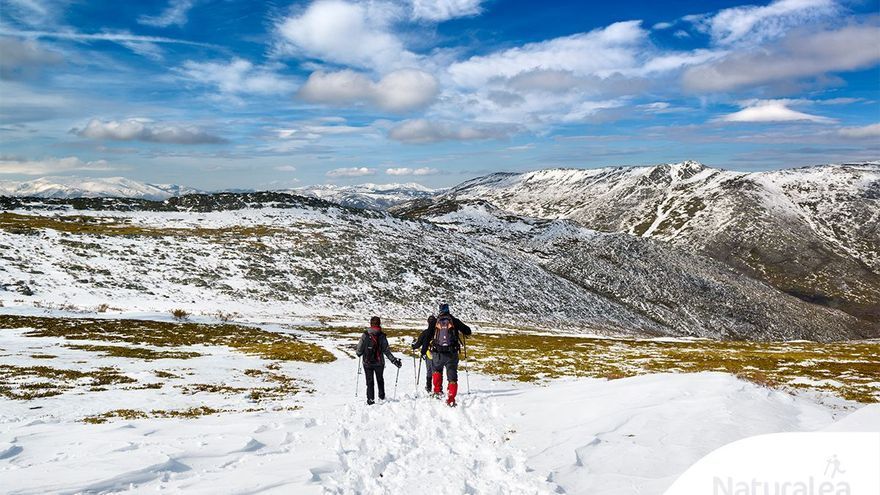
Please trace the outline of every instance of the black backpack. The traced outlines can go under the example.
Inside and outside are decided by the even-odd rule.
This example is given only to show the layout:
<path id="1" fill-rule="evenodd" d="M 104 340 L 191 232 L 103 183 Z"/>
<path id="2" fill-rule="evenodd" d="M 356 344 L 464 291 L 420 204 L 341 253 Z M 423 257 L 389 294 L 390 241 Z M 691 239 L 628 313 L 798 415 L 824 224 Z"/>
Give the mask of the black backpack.
<path id="1" fill-rule="evenodd" d="M 366 363 L 377 364 L 382 362 L 382 351 L 380 342 L 380 338 L 383 334 L 379 332 L 371 335 L 369 331 L 365 331 L 364 334 L 366 338 L 363 356 Z"/>
<path id="2" fill-rule="evenodd" d="M 458 332 L 455 326 L 454 321 L 451 315 L 446 314 L 438 317 L 434 326 L 434 337 L 432 340 L 432 350 L 436 352 L 452 352 L 458 350 Z"/>

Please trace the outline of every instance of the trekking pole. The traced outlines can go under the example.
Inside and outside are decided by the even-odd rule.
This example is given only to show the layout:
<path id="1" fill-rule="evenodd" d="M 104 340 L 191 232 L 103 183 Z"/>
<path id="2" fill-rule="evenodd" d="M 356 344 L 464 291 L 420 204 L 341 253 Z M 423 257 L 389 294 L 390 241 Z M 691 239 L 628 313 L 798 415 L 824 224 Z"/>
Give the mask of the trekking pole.
<path id="1" fill-rule="evenodd" d="M 413 365 L 414 375 L 414 383 L 416 387 L 416 391 L 417 390 L 418 382 L 418 374 L 416 370 L 416 358 L 415 349 L 413 349 L 412 352 Z"/>
<path id="2" fill-rule="evenodd" d="M 424 360 L 420 357 L 418 361 L 418 367 L 416 375 L 416 392 L 418 392 L 418 380 L 421 375 L 420 370 L 421 366 L 421 362 Z"/>
<path id="3" fill-rule="evenodd" d="M 396 401 L 396 394 L 397 386 L 399 378 L 400 367 L 398 367 L 397 370 L 395 382 L 395 387 L 393 397 Z"/>
<path id="4" fill-rule="evenodd" d="M 356 387 L 356 391 L 355 395 L 356 399 L 358 397 L 359 381 L 360 372 L 361 372 L 360 360 L 358 357 L 356 360 L 357 368 Z"/>
<path id="5" fill-rule="evenodd" d="M 468 396 L 470 394 L 469 377 L 469 368 L 468 363 L 469 361 L 467 352 L 466 341 L 466 337 L 463 341 L 464 350 L 465 364 L 466 381 L 467 387 L 467 392 Z"/>

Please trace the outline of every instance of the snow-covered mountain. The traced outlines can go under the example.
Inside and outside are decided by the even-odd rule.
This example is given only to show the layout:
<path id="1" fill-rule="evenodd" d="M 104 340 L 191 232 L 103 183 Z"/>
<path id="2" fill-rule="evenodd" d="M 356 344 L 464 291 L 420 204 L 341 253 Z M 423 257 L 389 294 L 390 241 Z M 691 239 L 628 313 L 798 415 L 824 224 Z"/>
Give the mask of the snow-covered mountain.
<path id="1" fill-rule="evenodd" d="M 833 340 L 874 335 L 870 326 L 843 312 L 806 303 L 709 258 L 656 241 L 623 234 L 601 234 L 566 220 L 551 221 L 512 216 L 481 204 L 466 206 L 458 202 L 423 210 L 421 219 L 399 218 L 384 212 L 341 207 L 321 200 L 278 193 L 221 194 L 180 197 L 161 202 L 92 199 L 88 210 L 60 211 L 62 200 L 47 200 L 47 205 L 10 198 L 0 200 L 0 244 L 5 247 L 0 263 L 0 300 L 24 300 L 45 306 L 55 304 L 89 307 L 107 304 L 129 311 L 161 311 L 183 308 L 195 314 L 237 311 L 270 320 L 330 316 L 361 319 L 364 314 L 381 314 L 391 319 L 423 319 L 440 299 L 448 301 L 469 319 L 512 326 L 619 334 L 700 336 L 716 338 Z"/>
<path id="2" fill-rule="evenodd" d="M 353 186 L 320 185 L 307 186 L 290 190 L 289 193 L 322 199 L 350 207 L 383 210 L 395 205 L 413 200 L 427 198 L 443 191 L 431 189 L 416 183 L 396 184 L 377 184 L 367 183 Z"/>
<path id="3" fill-rule="evenodd" d="M 26 182 L 6 181 L 0 181 L 0 196 L 34 197 L 45 198 L 111 197 L 146 199 L 151 200 L 162 200 L 172 197 L 202 192 L 194 189 L 172 184 L 149 184 L 121 177 L 99 178 L 64 177 L 44 177 Z"/>
<path id="4" fill-rule="evenodd" d="M 658 240 L 712 257 L 798 298 L 845 311 L 867 321 L 880 323 L 880 162 L 830 165 L 767 172 L 745 173 L 712 169 L 694 161 L 646 167 L 587 169 L 552 169 L 518 174 L 498 173 L 468 181 L 429 201 L 413 202 L 395 209 L 400 214 L 415 214 L 438 203 L 483 201 L 499 209 L 519 215 L 550 219 L 571 219 L 588 228 L 606 232 L 619 232 Z"/>

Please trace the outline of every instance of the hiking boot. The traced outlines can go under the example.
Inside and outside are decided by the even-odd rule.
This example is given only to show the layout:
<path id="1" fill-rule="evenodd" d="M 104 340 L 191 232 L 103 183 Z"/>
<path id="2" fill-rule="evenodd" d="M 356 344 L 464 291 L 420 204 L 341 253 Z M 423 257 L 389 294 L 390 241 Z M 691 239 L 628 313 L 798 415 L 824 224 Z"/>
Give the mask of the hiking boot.
<path id="1" fill-rule="evenodd" d="M 371 399 L 368 399 L 367 401 L 367 405 L 374 405 L 375 401 Z"/>

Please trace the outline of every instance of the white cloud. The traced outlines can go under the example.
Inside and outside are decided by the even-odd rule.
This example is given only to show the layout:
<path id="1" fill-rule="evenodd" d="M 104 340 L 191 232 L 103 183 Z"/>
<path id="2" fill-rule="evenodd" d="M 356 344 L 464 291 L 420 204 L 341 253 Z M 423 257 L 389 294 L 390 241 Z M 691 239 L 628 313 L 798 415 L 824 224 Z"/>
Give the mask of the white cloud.
<path id="1" fill-rule="evenodd" d="M 804 78 L 823 75 L 830 72 L 855 70 L 872 66 L 880 62 L 880 52 L 877 48 L 877 41 L 880 37 L 880 26 L 848 26 L 838 30 L 813 33 L 798 33 L 758 50 L 732 54 L 718 61 L 689 68 L 683 73 L 683 82 L 686 89 L 697 91 L 728 91 L 745 87 L 777 83 L 789 83 Z"/>
<path id="2" fill-rule="evenodd" d="M 403 69 L 388 73 L 378 81 L 374 82 L 364 74 L 349 70 L 327 73 L 319 71 L 312 73 L 307 81 L 300 89 L 298 95 L 306 101 L 335 105 L 358 103 L 364 103 L 393 112 L 404 112 L 424 107 L 434 100 L 438 91 L 437 80 L 430 74 L 416 69 Z"/>
<path id="3" fill-rule="evenodd" d="M 277 171 L 286 172 L 294 172 L 297 170 L 295 166 L 289 165 L 284 165 L 275 167 L 276 172 Z"/>
<path id="4" fill-rule="evenodd" d="M 92 41 L 105 41 L 119 43 L 128 42 L 145 43 L 168 44 L 178 44 L 194 46 L 209 47 L 214 48 L 214 45 L 186 40 L 157 36 L 151 36 L 135 35 L 125 32 L 80 33 L 72 30 L 55 32 L 31 30 L 20 30 L 0 28 L 0 35 L 14 36 L 32 39 L 37 38 L 45 38 L 87 42 Z"/>
<path id="5" fill-rule="evenodd" d="M 5 0 L 2 5 L 3 13 L 3 17 L 10 17 L 25 25 L 35 27 L 43 27 L 57 24 L 59 15 L 63 10 L 63 6 L 57 4 L 60 2 L 48 0 Z"/>
<path id="6" fill-rule="evenodd" d="M 652 26 L 652 30 L 663 30 L 671 28 L 674 24 L 675 23 L 669 22 L 658 22 Z"/>
<path id="7" fill-rule="evenodd" d="M 23 79 L 38 73 L 43 67 L 60 63 L 62 59 L 61 55 L 53 51 L 47 50 L 33 40 L 24 41 L 12 38 L 0 38 L 0 79 Z"/>
<path id="8" fill-rule="evenodd" d="M 439 170 L 435 168 L 425 167 L 417 168 L 399 167 L 395 168 L 386 168 L 386 174 L 396 176 L 420 176 L 435 175 L 439 173 Z"/>
<path id="9" fill-rule="evenodd" d="M 187 15 L 189 11 L 195 4 L 195 0 L 170 0 L 168 5 L 158 16 L 142 16 L 138 19 L 138 23 L 154 27 L 167 27 L 173 25 L 183 27 L 187 22 Z"/>
<path id="10" fill-rule="evenodd" d="M 760 123 L 783 122 L 797 122 L 832 123 L 836 121 L 826 117 L 804 113 L 790 108 L 787 106 L 793 102 L 789 100 L 752 100 L 744 103 L 744 108 L 737 112 L 723 116 L 718 120 L 728 122 L 745 122 Z"/>
<path id="11" fill-rule="evenodd" d="M 481 13 L 481 0 L 410 0 L 412 7 L 412 18 L 436 22 L 440 22 L 451 19 L 456 18 L 477 15 Z"/>
<path id="12" fill-rule="evenodd" d="M 587 32 L 524 45 L 483 56 L 475 56 L 465 61 L 452 64 L 448 70 L 453 80 L 462 87 L 479 88 L 496 78 L 512 78 L 526 71 L 567 71 L 577 75 L 591 75 L 606 77 L 616 72 L 637 67 L 639 52 L 647 41 L 647 32 L 640 27 L 640 20 L 615 23 L 606 27 Z"/>
<path id="13" fill-rule="evenodd" d="M 202 62 L 186 61 L 178 71 L 183 77 L 194 82 L 216 86 L 221 93 L 230 94 L 262 94 L 266 95 L 287 93 L 293 91 L 294 87 L 293 83 L 268 68 L 255 66 L 249 61 L 239 58 L 234 58 L 229 63 L 215 62 Z"/>
<path id="14" fill-rule="evenodd" d="M 781 36 L 792 28 L 832 16 L 840 10 L 837 4 L 834 0 L 777 0 L 766 6 L 742 6 L 724 9 L 711 16 L 689 16 L 689 19 L 694 21 L 699 29 L 707 32 L 715 43 L 722 45 L 729 45 L 745 43 L 753 45 Z"/>
<path id="15" fill-rule="evenodd" d="M 211 134 L 197 127 L 153 122 L 147 119 L 139 119 L 134 118 L 121 121 L 104 121 L 93 119 L 82 129 L 72 129 L 71 132 L 79 136 L 94 139 L 125 141 L 141 141 L 161 143 L 184 144 L 211 144 L 227 142 L 226 140 Z"/>
<path id="16" fill-rule="evenodd" d="M 359 177 L 371 175 L 375 174 L 375 169 L 364 167 L 352 167 L 350 168 L 338 168 L 327 172 L 325 176 L 332 178 L 338 178 Z"/>
<path id="17" fill-rule="evenodd" d="M 105 160 L 89 161 L 83 161 L 76 157 L 50 158 L 39 160 L 25 160 L 0 156 L 0 174 L 37 175 L 42 175 L 75 171 L 104 171 L 117 170 L 120 168 L 112 166 Z"/>
<path id="18" fill-rule="evenodd" d="M 477 125 L 422 119 L 413 119 L 404 121 L 389 130 L 389 135 L 391 139 L 407 143 L 421 144 L 455 140 L 456 141 L 502 139 L 508 137 L 518 129 L 514 126 L 508 125 Z"/>
<path id="19" fill-rule="evenodd" d="M 404 14 L 396 4 L 384 2 L 354 3 L 341 0 L 318 0 L 313 2 L 302 12 L 283 19 L 276 27 L 280 40 L 279 48 L 281 52 L 328 62 L 383 72 L 395 68 L 412 67 L 419 57 L 407 50 L 392 29 L 392 23 Z"/>
<path id="20" fill-rule="evenodd" d="M 880 139 L 880 123 L 879 123 L 858 127 L 846 127 L 838 130 L 838 134 L 843 137 L 853 139 Z"/>

